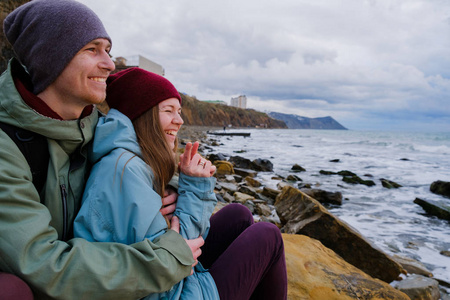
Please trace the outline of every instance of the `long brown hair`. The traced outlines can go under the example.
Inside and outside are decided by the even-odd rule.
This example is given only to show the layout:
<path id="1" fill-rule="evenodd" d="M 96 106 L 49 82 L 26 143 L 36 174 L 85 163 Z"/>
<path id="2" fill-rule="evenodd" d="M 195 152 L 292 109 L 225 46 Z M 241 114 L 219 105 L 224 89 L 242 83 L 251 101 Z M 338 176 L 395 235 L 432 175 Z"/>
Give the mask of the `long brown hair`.
<path id="1" fill-rule="evenodd" d="M 174 174 L 176 169 L 176 165 L 175 150 L 177 149 L 178 141 L 175 141 L 175 148 L 171 149 L 166 141 L 164 132 L 160 124 L 159 113 L 159 107 L 156 105 L 133 121 L 133 125 L 135 129 L 137 140 L 140 146 L 142 154 L 142 158 L 151 168 L 154 174 L 154 187 L 157 193 L 162 197 L 164 197 L 165 188 Z"/>

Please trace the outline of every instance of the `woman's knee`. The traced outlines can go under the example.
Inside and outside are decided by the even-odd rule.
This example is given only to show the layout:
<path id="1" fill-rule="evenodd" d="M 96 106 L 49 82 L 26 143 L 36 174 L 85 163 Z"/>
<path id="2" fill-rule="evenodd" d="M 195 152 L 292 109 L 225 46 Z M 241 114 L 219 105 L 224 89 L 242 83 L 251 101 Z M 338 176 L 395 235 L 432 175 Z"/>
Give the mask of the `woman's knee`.
<path id="1" fill-rule="evenodd" d="M 6 273 L 0 273 L 0 294 L 2 295 L 1 299 L 17 299 L 32 300 L 33 296 L 32 292 L 30 288 L 23 280 L 16 276 L 12 274 Z"/>
<path id="2" fill-rule="evenodd" d="M 265 222 L 259 222 L 251 226 L 254 235 L 257 235 L 261 241 L 265 242 L 269 246 L 273 247 L 276 249 L 284 251 L 284 245 L 281 233 L 279 228 L 275 225 L 271 223 Z"/>
<path id="3" fill-rule="evenodd" d="M 253 224 L 254 223 L 253 216 L 249 209 L 245 206 L 241 204 L 237 203 L 233 203 L 226 206 L 219 211 L 218 213 L 224 214 L 222 216 L 227 218 L 228 220 L 232 220 L 237 223 L 243 223 L 248 225 L 248 226 Z"/>

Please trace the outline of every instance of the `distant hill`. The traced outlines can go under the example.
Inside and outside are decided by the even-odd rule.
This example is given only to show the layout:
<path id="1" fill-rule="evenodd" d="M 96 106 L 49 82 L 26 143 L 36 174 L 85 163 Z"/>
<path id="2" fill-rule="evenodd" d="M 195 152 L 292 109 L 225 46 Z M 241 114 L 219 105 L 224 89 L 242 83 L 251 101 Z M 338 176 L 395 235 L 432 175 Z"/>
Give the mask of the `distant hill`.
<path id="1" fill-rule="evenodd" d="M 285 122 L 289 129 L 323 129 L 344 130 L 348 130 L 330 116 L 318 118 L 312 118 L 304 117 L 292 114 L 286 114 L 274 112 L 271 112 L 267 114 L 274 119 L 280 120 Z"/>
<path id="2" fill-rule="evenodd" d="M 246 127 L 283 128 L 287 128 L 287 125 L 282 121 L 270 117 L 265 113 L 250 109 L 244 109 L 210 102 L 200 101 L 195 98 L 182 93 L 180 93 L 182 100 L 182 116 L 185 125 L 214 126 L 221 127 L 231 125 L 234 127 Z"/>

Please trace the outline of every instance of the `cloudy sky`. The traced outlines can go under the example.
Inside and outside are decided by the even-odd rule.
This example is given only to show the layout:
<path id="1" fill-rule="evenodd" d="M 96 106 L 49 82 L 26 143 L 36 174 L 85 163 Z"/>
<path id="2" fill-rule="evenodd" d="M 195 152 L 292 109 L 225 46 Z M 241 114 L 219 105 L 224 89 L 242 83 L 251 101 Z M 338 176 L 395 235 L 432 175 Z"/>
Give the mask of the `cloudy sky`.
<path id="1" fill-rule="evenodd" d="M 331 116 L 347 128 L 358 130 L 450 131 L 450 0 L 201 0 L 183 1 L 179 0 L 78 0 L 93 9 L 100 17 L 113 40 L 112 56 L 132 57 L 139 54 L 162 65 L 167 76 L 181 92 L 195 96 L 200 100 L 223 100 L 229 103 L 230 98 L 243 94 L 247 96 L 248 107 L 263 111 L 273 111 L 311 117 Z"/>

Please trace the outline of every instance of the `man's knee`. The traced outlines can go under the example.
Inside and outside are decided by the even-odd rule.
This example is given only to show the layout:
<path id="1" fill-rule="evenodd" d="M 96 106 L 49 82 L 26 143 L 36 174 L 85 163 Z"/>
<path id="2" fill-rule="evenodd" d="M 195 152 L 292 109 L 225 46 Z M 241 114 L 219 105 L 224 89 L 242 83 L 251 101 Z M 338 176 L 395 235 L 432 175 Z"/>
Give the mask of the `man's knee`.
<path id="1" fill-rule="evenodd" d="M 1 300 L 10 300 L 15 299 L 32 300 L 33 296 L 32 292 L 30 288 L 23 280 L 16 276 L 8 273 L 0 273 L 0 290 Z"/>

